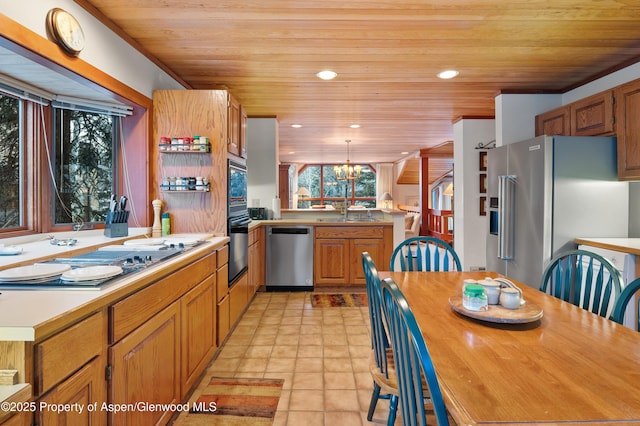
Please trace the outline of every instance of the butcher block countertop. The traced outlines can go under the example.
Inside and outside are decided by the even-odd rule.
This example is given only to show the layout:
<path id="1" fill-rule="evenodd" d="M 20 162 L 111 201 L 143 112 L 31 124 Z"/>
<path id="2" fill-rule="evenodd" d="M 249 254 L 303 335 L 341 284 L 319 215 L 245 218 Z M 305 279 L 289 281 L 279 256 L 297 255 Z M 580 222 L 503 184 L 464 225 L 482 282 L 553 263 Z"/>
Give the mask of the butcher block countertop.
<path id="1" fill-rule="evenodd" d="M 575 238 L 575 243 L 579 245 L 585 245 L 603 249 L 611 250 L 626 253 L 640 255 L 640 238 Z"/>

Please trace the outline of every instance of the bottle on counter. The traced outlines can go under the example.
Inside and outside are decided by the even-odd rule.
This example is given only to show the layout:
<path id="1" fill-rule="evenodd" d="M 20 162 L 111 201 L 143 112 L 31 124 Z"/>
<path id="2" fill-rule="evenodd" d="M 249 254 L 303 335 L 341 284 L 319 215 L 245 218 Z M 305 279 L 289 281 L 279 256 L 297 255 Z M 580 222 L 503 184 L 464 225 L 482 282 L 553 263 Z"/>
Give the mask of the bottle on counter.
<path id="1" fill-rule="evenodd" d="M 166 212 L 162 214 L 161 222 L 162 236 L 165 236 L 170 235 L 170 213 Z"/>

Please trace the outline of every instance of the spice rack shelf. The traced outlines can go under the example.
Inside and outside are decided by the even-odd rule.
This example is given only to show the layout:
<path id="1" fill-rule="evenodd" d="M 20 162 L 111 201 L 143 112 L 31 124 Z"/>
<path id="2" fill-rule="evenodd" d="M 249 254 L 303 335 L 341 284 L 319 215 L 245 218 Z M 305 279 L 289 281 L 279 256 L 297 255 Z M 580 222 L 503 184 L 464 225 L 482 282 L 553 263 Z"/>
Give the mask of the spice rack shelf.
<path id="1" fill-rule="evenodd" d="M 197 154 L 210 154 L 211 151 L 209 143 L 205 144 L 180 144 L 176 145 L 172 144 L 159 144 L 159 153 L 182 154 L 186 154 L 190 153 Z"/>
<path id="2" fill-rule="evenodd" d="M 194 193 L 200 192 L 198 193 L 210 192 L 210 184 L 201 184 L 191 185 L 187 184 L 177 185 L 169 185 L 161 184 L 159 189 L 163 192 L 180 193 L 185 193 L 189 192 Z"/>

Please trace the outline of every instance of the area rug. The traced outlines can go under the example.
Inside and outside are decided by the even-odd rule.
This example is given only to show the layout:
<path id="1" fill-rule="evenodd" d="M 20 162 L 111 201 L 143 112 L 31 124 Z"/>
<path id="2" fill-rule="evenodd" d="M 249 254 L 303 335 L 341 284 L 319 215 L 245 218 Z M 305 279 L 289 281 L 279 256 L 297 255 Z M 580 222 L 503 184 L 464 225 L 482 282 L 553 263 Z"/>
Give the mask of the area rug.
<path id="1" fill-rule="evenodd" d="M 281 379 L 229 378 L 212 377 L 210 381 L 196 401 L 191 403 L 189 413 L 181 424 L 186 425 L 248 426 L 272 425 L 278 404 L 284 380 Z"/>
<path id="2" fill-rule="evenodd" d="M 368 302 L 366 293 L 357 293 L 353 294 L 311 294 L 312 307 L 364 307 L 368 306 Z"/>

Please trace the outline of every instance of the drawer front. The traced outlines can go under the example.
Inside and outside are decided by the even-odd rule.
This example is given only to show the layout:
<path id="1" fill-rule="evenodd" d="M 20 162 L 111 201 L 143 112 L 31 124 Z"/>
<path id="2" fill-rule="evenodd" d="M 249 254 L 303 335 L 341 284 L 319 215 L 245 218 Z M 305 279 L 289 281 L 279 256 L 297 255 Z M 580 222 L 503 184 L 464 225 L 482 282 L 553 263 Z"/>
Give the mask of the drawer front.
<path id="1" fill-rule="evenodd" d="M 253 230 L 248 232 L 248 245 L 250 246 L 256 243 L 257 230 Z"/>
<path id="2" fill-rule="evenodd" d="M 228 264 L 225 265 L 218 269 L 217 273 L 216 288 L 216 301 L 219 302 L 228 294 Z"/>
<path id="3" fill-rule="evenodd" d="M 156 282 L 115 304 L 110 307 L 110 325 L 111 333 L 109 342 L 114 343 L 138 327 L 161 310 L 176 300 L 208 276 L 215 272 L 216 254 L 212 253 Z"/>
<path id="4" fill-rule="evenodd" d="M 223 265 L 228 263 L 229 256 L 229 252 L 228 245 L 225 245 L 225 246 L 217 250 L 217 266 L 220 267 Z"/>
<path id="5" fill-rule="evenodd" d="M 35 394 L 40 395 L 76 371 L 93 358 L 101 353 L 106 344 L 106 316 L 103 310 L 93 315 L 40 343 L 35 345 L 35 377 L 36 387 Z"/>
<path id="6" fill-rule="evenodd" d="M 331 227 L 326 227 L 316 226 L 315 233 L 315 238 L 344 238 L 348 239 L 361 238 L 383 238 L 383 226 L 369 226 L 365 227 L 355 226 Z"/>

